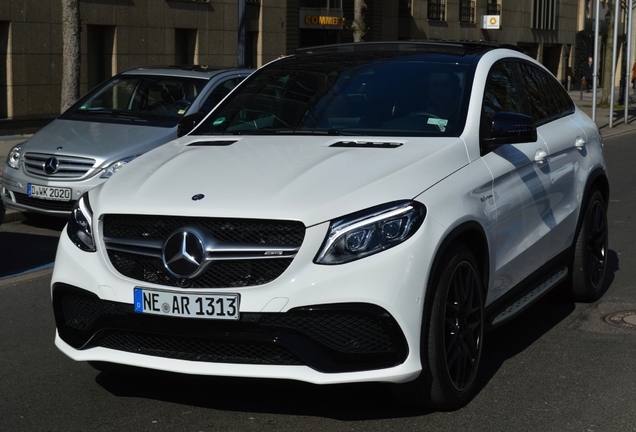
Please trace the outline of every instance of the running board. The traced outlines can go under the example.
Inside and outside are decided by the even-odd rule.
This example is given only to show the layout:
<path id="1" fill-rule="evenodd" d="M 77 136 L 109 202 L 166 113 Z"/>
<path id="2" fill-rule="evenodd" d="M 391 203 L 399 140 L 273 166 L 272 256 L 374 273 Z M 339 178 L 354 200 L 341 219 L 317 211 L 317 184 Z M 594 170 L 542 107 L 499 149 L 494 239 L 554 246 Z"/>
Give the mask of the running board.
<path id="1" fill-rule="evenodd" d="M 549 277 L 537 285 L 526 291 L 522 297 L 517 297 L 512 302 L 497 310 L 488 320 L 492 329 L 515 316 L 523 310 L 531 305 L 556 285 L 564 280 L 568 274 L 567 265 L 559 268 Z"/>

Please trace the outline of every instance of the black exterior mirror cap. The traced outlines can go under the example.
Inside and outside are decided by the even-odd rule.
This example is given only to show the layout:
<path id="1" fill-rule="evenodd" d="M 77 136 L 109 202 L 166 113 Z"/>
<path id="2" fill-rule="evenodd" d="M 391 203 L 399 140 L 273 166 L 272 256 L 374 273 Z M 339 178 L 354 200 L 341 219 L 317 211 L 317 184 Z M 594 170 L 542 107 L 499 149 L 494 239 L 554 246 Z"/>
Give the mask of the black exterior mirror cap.
<path id="1" fill-rule="evenodd" d="M 530 142 L 537 142 L 537 132 L 533 117 L 524 114 L 509 112 L 499 112 L 493 115 L 490 130 L 490 137 L 483 140 L 485 145 L 489 148 L 494 148 L 506 144 L 510 144 Z"/>
<path id="2" fill-rule="evenodd" d="M 193 130 L 205 116 L 205 113 L 197 112 L 199 113 L 190 114 L 183 117 L 179 120 L 177 128 L 177 137 L 181 137 L 187 134 Z"/>

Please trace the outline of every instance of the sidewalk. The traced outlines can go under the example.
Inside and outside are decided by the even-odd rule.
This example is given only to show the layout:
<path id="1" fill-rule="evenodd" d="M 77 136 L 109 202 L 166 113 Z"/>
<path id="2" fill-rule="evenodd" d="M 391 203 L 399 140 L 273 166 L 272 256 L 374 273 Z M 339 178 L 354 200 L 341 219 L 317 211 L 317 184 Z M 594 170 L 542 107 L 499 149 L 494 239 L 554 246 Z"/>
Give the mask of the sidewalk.
<path id="1" fill-rule="evenodd" d="M 627 118 L 627 123 L 625 123 L 625 113 L 624 108 L 614 110 L 613 127 L 609 128 L 609 119 L 610 111 L 609 107 L 603 108 L 597 106 L 596 112 L 595 121 L 601 133 L 604 138 L 615 135 L 636 131 L 636 97 L 630 89 L 629 108 Z M 582 92 L 579 90 L 574 90 L 569 92 L 571 98 L 579 108 L 592 118 L 593 112 L 593 92 Z M 618 105 L 619 93 L 616 87 L 614 99 L 615 106 Z M 602 89 L 597 89 L 597 105 L 600 101 Z"/>
<path id="2" fill-rule="evenodd" d="M 636 131 L 636 96 L 630 91 L 629 111 L 627 117 L 627 124 L 624 120 L 624 108 L 614 112 L 613 127 L 609 128 L 609 117 L 610 109 L 597 107 L 595 121 L 601 133 L 604 138 L 625 133 Z M 569 93 L 576 105 L 583 111 L 592 118 L 593 104 L 593 93 L 581 92 L 578 90 L 572 90 Z M 17 136 L 0 136 L 0 169 L 4 164 L 6 157 L 13 146 L 28 139 L 31 135 Z M 22 212 L 7 209 L 3 223 L 19 220 L 23 218 Z M 597 104 L 600 100 L 602 90 L 597 88 Z M 618 104 L 618 88 L 615 94 L 615 104 Z"/>

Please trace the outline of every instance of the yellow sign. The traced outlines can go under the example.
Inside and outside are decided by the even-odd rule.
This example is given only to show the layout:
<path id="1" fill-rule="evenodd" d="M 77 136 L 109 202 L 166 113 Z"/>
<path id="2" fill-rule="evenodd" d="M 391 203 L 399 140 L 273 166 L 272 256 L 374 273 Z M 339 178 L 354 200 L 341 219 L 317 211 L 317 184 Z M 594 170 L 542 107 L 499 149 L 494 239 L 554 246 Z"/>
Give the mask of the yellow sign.
<path id="1" fill-rule="evenodd" d="M 345 22 L 345 18 L 341 17 L 333 16 L 323 16 L 307 15 L 304 19 L 305 24 L 310 25 L 333 26 L 344 26 Z"/>

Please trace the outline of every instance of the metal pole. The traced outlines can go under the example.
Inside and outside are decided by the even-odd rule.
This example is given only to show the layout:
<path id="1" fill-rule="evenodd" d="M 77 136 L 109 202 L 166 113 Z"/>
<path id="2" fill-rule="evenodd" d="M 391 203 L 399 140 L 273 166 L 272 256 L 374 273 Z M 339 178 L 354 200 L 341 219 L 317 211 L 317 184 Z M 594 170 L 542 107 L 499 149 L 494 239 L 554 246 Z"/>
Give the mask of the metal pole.
<path id="1" fill-rule="evenodd" d="M 630 70 L 629 66 L 631 63 L 631 46 L 632 24 L 632 14 L 633 0 L 629 0 L 628 13 L 628 26 L 626 34 L 627 42 L 626 59 L 625 84 L 626 82 L 624 98 L 625 102 L 624 107 L 625 110 L 624 115 L 624 123 L 628 124 L 629 97 L 629 85 L 627 85 Z"/>
<path id="2" fill-rule="evenodd" d="M 620 8 L 619 1 L 621 0 L 615 0 L 614 24 L 613 45 L 612 69 L 611 76 L 611 81 L 612 90 L 610 93 L 610 104 L 609 127 L 612 128 L 613 126 L 614 108 L 614 87 L 617 65 L 617 55 L 618 33 L 618 25 Z"/>
<path id="3" fill-rule="evenodd" d="M 596 0 L 595 26 L 594 37 L 595 37 L 594 44 L 593 72 L 593 97 L 592 120 L 596 122 L 597 89 L 597 82 L 598 60 L 598 54 L 599 46 L 598 48 L 599 32 L 599 22 L 600 4 L 600 0 Z"/>

